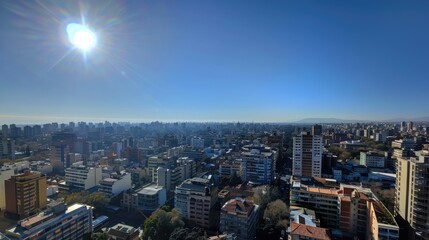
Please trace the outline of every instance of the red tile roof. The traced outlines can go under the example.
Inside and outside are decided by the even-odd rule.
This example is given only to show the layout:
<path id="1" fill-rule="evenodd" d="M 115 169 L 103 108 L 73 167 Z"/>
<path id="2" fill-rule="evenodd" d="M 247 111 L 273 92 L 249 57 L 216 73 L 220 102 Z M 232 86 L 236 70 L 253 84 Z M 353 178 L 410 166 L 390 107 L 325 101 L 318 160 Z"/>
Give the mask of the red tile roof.
<path id="1" fill-rule="evenodd" d="M 291 225 L 291 235 L 296 235 L 315 239 L 324 240 L 331 240 L 331 239 L 328 234 L 327 229 L 324 228 L 314 227 L 303 224 L 292 222 Z"/>

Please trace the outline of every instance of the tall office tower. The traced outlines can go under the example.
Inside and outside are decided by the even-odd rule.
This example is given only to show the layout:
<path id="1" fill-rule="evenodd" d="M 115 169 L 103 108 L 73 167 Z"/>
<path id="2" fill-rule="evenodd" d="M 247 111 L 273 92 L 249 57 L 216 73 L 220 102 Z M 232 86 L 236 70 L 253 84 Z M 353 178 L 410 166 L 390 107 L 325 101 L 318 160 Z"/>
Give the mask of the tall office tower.
<path id="1" fill-rule="evenodd" d="M 19 216 L 21 218 L 29 216 L 36 211 L 42 209 L 46 207 L 47 197 L 47 193 L 46 176 L 40 173 L 36 172 L 27 171 L 22 174 L 14 175 L 9 179 L 5 181 L 6 199 L 6 212 Z"/>
<path id="2" fill-rule="evenodd" d="M 70 161 L 68 160 L 69 148 L 67 145 L 63 144 L 57 144 L 51 147 L 50 156 L 50 161 L 54 171 L 58 172 L 62 172 L 64 169 L 70 166 Z"/>
<path id="3" fill-rule="evenodd" d="M 400 131 L 403 131 L 401 132 L 406 131 L 407 131 L 407 125 L 405 121 L 402 121 L 400 127 Z"/>
<path id="4" fill-rule="evenodd" d="M 302 132 L 300 135 L 293 137 L 293 162 L 292 171 L 293 175 L 298 176 L 302 176 L 321 177 L 322 168 L 323 136 L 317 136 L 311 135 L 307 132 Z"/>
<path id="5" fill-rule="evenodd" d="M 9 134 L 9 132 L 8 125 L 4 124 L 3 126 L 2 124 L 2 133 L 3 137 L 7 137 Z"/>
<path id="6" fill-rule="evenodd" d="M 11 160 L 15 160 L 15 140 L 11 139 L 6 139 L 6 138 L 1 136 L 1 133 L 0 136 L 0 158 L 4 157 Z"/>
<path id="7" fill-rule="evenodd" d="M 413 122 L 411 121 L 409 122 L 408 122 L 407 126 L 407 130 L 410 131 L 414 130 L 413 129 Z"/>
<path id="8" fill-rule="evenodd" d="M 322 135 L 322 126 L 317 124 L 315 125 L 313 125 L 312 128 L 312 134 L 313 136 L 318 135 Z"/>
<path id="9" fill-rule="evenodd" d="M 399 220 L 398 223 L 407 229 L 409 239 L 429 239 L 429 230 L 427 226 L 429 225 L 429 210 L 428 206 L 429 192 L 429 151 L 416 151 L 416 157 L 412 157 L 408 159 L 399 157 L 397 161 L 395 208 L 395 214 Z"/>

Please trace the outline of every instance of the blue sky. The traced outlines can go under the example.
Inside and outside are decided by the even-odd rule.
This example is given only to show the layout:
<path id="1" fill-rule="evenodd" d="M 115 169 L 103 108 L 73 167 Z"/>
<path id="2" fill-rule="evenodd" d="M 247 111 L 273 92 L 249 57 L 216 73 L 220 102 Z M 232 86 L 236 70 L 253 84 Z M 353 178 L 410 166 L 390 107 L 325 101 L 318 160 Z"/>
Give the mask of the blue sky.
<path id="1" fill-rule="evenodd" d="M 400 117 L 419 117 L 428 115 L 426 97 L 429 86 L 429 1 L 423 1 L 196 1 L 90 1 L 86 2 L 68 1 L 42 1 L 36 2 L 7 0 L 0 2 L 0 122 L 38 122 L 79 120 L 96 121 L 109 120 L 152 121 L 263 121 L 276 122 L 291 121 L 309 117 L 331 117 L 347 119 L 379 120 Z M 81 23 L 83 15 L 89 28 L 97 32 L 97 46 L 84 58 L 80 51 L 70 51 L 71 47 L 66 38 L 65 26 L 72 22 Z"/>

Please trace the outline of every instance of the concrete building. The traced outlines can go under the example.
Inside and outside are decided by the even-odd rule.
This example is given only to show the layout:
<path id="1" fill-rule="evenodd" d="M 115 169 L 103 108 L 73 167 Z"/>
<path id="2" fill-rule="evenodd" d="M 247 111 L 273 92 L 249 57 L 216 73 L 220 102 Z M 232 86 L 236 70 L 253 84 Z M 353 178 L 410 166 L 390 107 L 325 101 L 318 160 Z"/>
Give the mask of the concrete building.
<path id="1" fill-rule="evenodd" d="M 366 147 L 366 145 L 365 143 L 360 141 L 356 141 L 352 140 L 353 141 L 344 141 L 340 142 L 340 147 L 345 149 L 351 151 L 362 149 Z"/>
<path id="2" fill-rule="evenodd" d="M 327 179 L 310 180 L 308 179 L 300 179 L 295 177 L 292 181 L 291 194 L 291 205 L 303 207 L 313 210 L 320 220 L 320 226 L 334 229 L 338 229 L 342 231 L 342 235 L 347 239 L 357 237 L 360 239 L 388 239 L 395 240 L 399 239 L 399 227 L 392 215 L 368 188 L 363 188 L 359 186 L 347 185 L 342 184 L 339 186 L 331 184 Z"/>
<path id="3" fill-rule="evenodd" d="M 76 162 L 70 167 L 65 170 L 65 177 L 66 185 L 72 188 L 82 190 L 87 190 L 96 186 L 97 186 L 102 179 L 102 171 L 101 167 L 88 167 L 82 164 L 84 162 Z"/>
<path id="4" fill-rule="evenodd" d="M 115 240 L 138 240 L 139 238 L 139 233 L 140 233 L 138 229 L 128 225 L 122 224 L 119 223 L 112 227 L 108 230 L 108 239 Z"/>
<path id="5" fill-rule="evenodd" d="M 69 150 L 69 146 L 65 144 L 57 144 L 51 147 L 50 156 L 50 161 L 54 171 L 59 172 L 63 172 L 65 167 L 66 168 L 70 166 L 70 162 L 68 159 Z"/>
<path id="6" fill-rule="evenodd" d="M 74 204 L 68 207 L 63 204 L 54 203 L 49 205 L 47 210 L 18 222 L 18 224 L 6 230 L 6 235 L 12 240 L 41 239 L 89 239 L 92 233 L 92 207 L 81 204 Z"/>
<path id="7" fill-rule="evenodd" d="M 212 183 L 211 179 L 199 178 L 194 178 L 183 181 L 180 185 L 176 187 L 175 194 L 175 208 L 181 213 L 183 217 L 187 218 L 190 223 L 197 226 L 204 228 L 208 228 L 212 225 L 213 213 L 213 207 L 217 200 L 217 189 Z"/>
<path id="8" fill-rule="evenodd" d="M 6 169 L 0 169 L 0 211 L 4 211 L 4 210 L 6 207 L 6 202 L 5 195 L 6 197 L 5 186 L 5 181 L 11 178 L 14 174 L 14 170 L 12 169 L 4 168 Z"/>
<path id="9" fill-rule="evenodd" d="M 262 184 L 271 183 L 274 177 L 275 163 L 278 157 L 278 153 L 272 149 L 268 147 L 260 147 L 250 146 L 248 147 L 243 147 L 243 151 L 241 153 L 241 160 L 242 158 L 241 167 L 241 176 L 243 181 L 247 181 Z"/>
<path id="10" fill-rule="evenodd" d="M 429 152 L 425 151 L 416 152 L 416 157 L 412 157 L 408 159 L 404 158 L 398 158 L 397 165 L 396 181 L 395 212 L 396 216 L 400 219 L 398 221 L 408 230 L 408 239 L 429 239 L 429 230 L 427 226 L 429 225 L 429 211 L 428 206 L 429 192 L 428 188 L 429 184 Z"/>
<path id="11" fill-rule="evenodd" d="M 129 210 L 134 209 L 145 211 L 153 211 L 165 204 L 167 200 L 167 191 L 164 187 L 154 184 L 150 184 L 134 191 L 130 191 L 124 192 L 122 201 L 121 202 L 121 206 Z"/>
<path id="12" fill-rule="evenodd" d="M 20 218 L 24 218 L 29 216 L 33 213 L 38 210 L 44 209 L 46 207 L 47 197 L 47 191 L 46 176 L 40 173 L 36 172 L 32 172 L 28 170 L 22 174 L 14 175 L 9 179 L 5 181 L 6 201 L 6 211 L 7 213 Z"/>
<path id="13" fill-rule="evenodd" d="M 220 221 L 220 230 L 225 233 L 234 233 L 237 240 L 241 240 L 254 239 L 259 220 L 259 206 L 255 204 L 251 201 L 239 198 L 229 200 L 229 201 L 224 204 L 221 210 Z"/>
<path id="14" fill-rule="evenodd" d="M 318 135 L 322 135 L 322 126 L 317 124 L 315 125 L 313 125 L 312 128 L 311 135 L 315 136 Z"/>
<path id="15" fill-rule="evenodd" d="M 401 139 L 397 140 L 393 140 L 391 144 L 392 148 L 401 149 L 414 149 L 416 146 L 416 142 L 415 142 L 411 139 Z"/>
<path id="16" fill-rule="evenodd" d="M 371 151 L 367 152 L 360 152 L 360 164 L 368 167 L 377 168 L 383 168 L 387 165 L 385 163 L 386 159 L 385 156 L 376 152 L 372 152 Z"/>
<path id="17" fill-rule="evenodd" d="M 0 139 L 0 158 L 4 158 L 12 160 L 15 160 L 15 140 L 3 137 L 1 138 Z"/>
<path id="18" fill-rule="evenodd" d="M 194 137 L 192 138 L 191 139 L 191 146 L 195 149 L 203 149 L 204 147 L 204 139 L 203 139 L 199 137 Z"/>
<path id="19" fill-rule="evenodd" d="M 299 135 L 293 138 L 293 153 L 292 174 L 296 176 L 306 176 L 321 177 L 322 173 L 322 164 L 323 142 L 323 136 L 313 136 L 306 132 L 304 132 Z"/>
<path id="20" fill-rule="evenodd" d="M 240 159 L 235 159 L 237 160 L 229 161 L 225 161 L 220 163 L 219 166 L 219 171 L 220 177 L 226 177 L 235 175 L 240 176 L 241 174 L 241 170 L 242 160 Z"/>
<path id="21" fill-rule="evenodd" d="M 116 173 L 112 173 L 109 178 L 105 178 L 100 181 L 98 191 L 106 193 L 108 196 L 112 197 L 117 195 L 124 191 L 125 191 L 132 188 L 131 174 L 123 171 L 124 172 L 122 172 L 118 174 Z"/>

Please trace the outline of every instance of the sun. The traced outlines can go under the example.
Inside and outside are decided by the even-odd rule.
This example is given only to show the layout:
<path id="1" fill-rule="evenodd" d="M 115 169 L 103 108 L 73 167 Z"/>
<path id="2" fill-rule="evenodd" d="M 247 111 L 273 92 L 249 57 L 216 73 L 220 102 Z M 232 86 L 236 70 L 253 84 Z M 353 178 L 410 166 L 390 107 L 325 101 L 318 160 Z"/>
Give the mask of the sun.
<path id="1" fill-rule="evenodd" d="M 83 25 L 74 23 L 72 23 L 67 25 L 67 32 L 69 40 L 72 45 L 78 49 L 79 49 L 84 52 L 88 52 L 89 51 L 95 47 L 97 41 L 95 33 L 92 31 L 87 27 Z"/>

